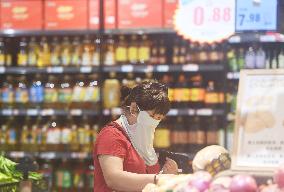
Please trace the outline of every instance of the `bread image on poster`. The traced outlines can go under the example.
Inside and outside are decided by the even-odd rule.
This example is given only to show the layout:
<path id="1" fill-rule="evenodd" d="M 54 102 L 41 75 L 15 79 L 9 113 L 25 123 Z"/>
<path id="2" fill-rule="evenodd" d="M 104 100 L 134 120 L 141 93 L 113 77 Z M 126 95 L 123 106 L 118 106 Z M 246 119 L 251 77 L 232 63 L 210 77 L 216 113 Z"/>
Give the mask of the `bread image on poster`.
<path id="1" fill-rule="evenodd" d="M 275 120 L 276 121 L 273 115 L 270 111 L 268 111 L 262 110 L 264 111 L 258 110 L 260 111 L 253 111 L 242 115 L 240 123 L 241 123 L 242 127 L 244 127 L 244 131 L 248 133 L 253 133 L 258 132 L 264 129 L 271 128 L 273 128 L 275 124 Z"/>

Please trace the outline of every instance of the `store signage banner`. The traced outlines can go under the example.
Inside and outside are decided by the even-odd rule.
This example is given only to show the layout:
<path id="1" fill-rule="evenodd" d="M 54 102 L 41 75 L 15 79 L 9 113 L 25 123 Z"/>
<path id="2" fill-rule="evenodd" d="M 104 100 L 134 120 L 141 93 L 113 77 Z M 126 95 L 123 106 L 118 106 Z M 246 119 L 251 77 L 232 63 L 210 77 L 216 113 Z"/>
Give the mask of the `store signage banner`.
<path id="1" fill-rule="evenodd" d="M 284 70 L 248 70 L 241 72 L 237 105 L 237 111 L 234 140 L 233 165 L 232 169 L 236 169 L 260 171 L 263 170 L 271 171 L 284 162 L 284 82 Z"/>
<path id="2" fill-rule="evenodd" d="M 204 43 L 208 43 L 219 42 L 225 39 L 234 34 L 235 30 L 235 0 L 180 0 L 179 5 L 174 17 L 174 26 L 176 31 L 185 38 L 197 42 Z"/>

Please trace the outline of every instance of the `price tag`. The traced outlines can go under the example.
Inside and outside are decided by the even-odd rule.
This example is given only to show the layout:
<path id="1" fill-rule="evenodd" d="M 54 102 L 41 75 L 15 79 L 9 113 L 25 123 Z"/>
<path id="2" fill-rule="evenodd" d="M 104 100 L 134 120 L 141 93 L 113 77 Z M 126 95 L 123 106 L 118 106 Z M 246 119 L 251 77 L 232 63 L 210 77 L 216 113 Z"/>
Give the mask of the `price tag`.
<path id="1" fill-rule="evenodd" d="M 74 109 L 70 111 L 70 114 L 74 116 L 81 116 L 83 112 L 81 109 Z"/>
<path id="2" fill-rule="evenodd" d="M 183 65 L 182 68 L 183 71 L 189 71 L 194 72 L 199 70 L 199 69 L 198 65 L 194 64 L 186 64 L 188 65 Z"/>
<path id="3" fill-rule="evenodd" d="M 260 38 L 260 42 L 276 42 L 277 40 L 276 36 L 270 35 L 261 35 Z"/>
<path id="4" fill-rule="evenodd" d="M 0 69 L 0 74 L 4 74 L 6 72 L 6 68 L 1 66 Z"/>
<path id="5" fill-rule="evenodd" d="M 110 115 L 110 110 L 106 109 L 104 109 L 103 112 L 103 114 L 107 116 Z"/>
<path id="6" fill-rule="evenodd" d="M 56 155 L 56 153 L 54 152 L 43 152 L 45 153 L 41 153 L 40 156 L 42 159 L 55 159 Z"/>
<path id="7" fill-rule="evenodd" d="M 81 73 L 91 73 L 92 69 L 92 67 L 86 66 L 85 67 L 81 67 L 80 70 Z"/>
<path id="8" fill-rule="evenodd" d="M 30 116 L 37 116 L 39 112 L 37 109 L 28 109 L 27 111 L 27 115 Z"/>
<path id="9" fill-rule="evenodd" d="M 13 115 L 13 111 L 10 109 L 4 109 L 3 108 L 2 113 L 4 116 L 9 116 Z"/>
<path id="10" fill-rule="evenodd" d="M 115 115 L 120 115 L 122 113 L 121 108 L 113 108 L 112 110 L 112 114 Z"/>
<path id="11" fill-rule="evenodd" d="M 177 116 L 178 114 L 178 110 L 176 109 L 171 109 L 168 113 L 169 116 Z"/>
<path id="12" fill-rule="evenodd" d="M 42 110 L 41 114 L 44 116 L 51 116 L 55 114 L 53 113 L 55 113 L 53 109 L 44 109 L 46 110 Z"/>
<path id="13" fill-rule="evenodd" d="M 182 2 L 175 13 L 174 20 L 175 29 L 179 32 L 178 33 L 184 36 L 184 38 L 202 43 L 206 43 L 219 42 L 226 38 L 227 38 L 234 34 L 235 30 L 235 0 L 196 0 L 192 1 L 188 0 Z"/>
<path id="14" fill-rule="evenodd" d="M 197 110 L 197 115 L 204 116 L 211 116 L 213 114 L 213 110 L 211 109 L 201 109 Z"/>
<path id="15" fill-rule="evenodd" d="M 10 155 L 11 157 L 16 158 L 21 158 L 25 157 L 25 153 L 20 151 L 19 152 L 17 151 L 13 151 L 15 152 L 11 152 Z"/>
<path id="16" fill-rule="evenodd" d="M 121 67 L 121 71 L 124 72 L 133 72 L 133 66 L 131 65 L 124 65 L 122 66 Z"/>
<path id="17" fill-rule="evenodd" d="M 87 158 L 88 154 L 83 152 L 79 153 L 81 152 L 76 153 L 78 152 L 75 152 L 71 153 L 71 158 L 76 159 L 83 159 Z"/>
<path id="18" fill-rule="evenodd" d="M 236 11 L 236 30 L 239 31 L 247 31 L 268 30 L 276 30 L 277 26 L 277 0 L 262 1 L 260 0 L 237 0 Z"/>
<path id="19" fill-rule="evenodd" d="M 48 73 L 63 73 L 63 67 L 48 67 L 47 70 Z"/>
<path id="20" fill-rule="evenodd" d="M 195 115 L 195 110 L 191 109 L 188 110 L 188 115 L 192 116 Z"/>
<path id="21" fill-rule="evenodd" d="M 229 40 L 230 43 L 240 43 L 241 41 L 241 37 L 237 35 L 236 36 L 232 36 Z"/>
<path id="22" fill-rule="evenodd" d="M 157 67 L 157 72 L 168 72 L 169 70 L 169 66 L 167 65 L 160 65 L 158 66 Z"/>
<path id="23" fill-rule="evenodd" d="M 150 65 L 149 65 L 145 68 L 144 72 L 148 73 L 149 72 L 153 72 L 154 67 Z"/>

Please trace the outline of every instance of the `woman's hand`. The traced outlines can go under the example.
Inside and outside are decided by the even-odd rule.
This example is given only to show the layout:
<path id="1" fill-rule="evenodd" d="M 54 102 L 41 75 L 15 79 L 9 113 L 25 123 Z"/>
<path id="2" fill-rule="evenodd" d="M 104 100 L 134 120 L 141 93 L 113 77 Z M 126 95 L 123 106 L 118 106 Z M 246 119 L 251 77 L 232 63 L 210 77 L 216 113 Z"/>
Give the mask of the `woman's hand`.
<path id="1" fill-rule="evenodd" d="M 178 167 L 177 163 L 173 160 L 169 158 L 166 158 L 166 161 L 162 169 L 163 170 L 163 174 L 177 174 L 178 172 Z"/>

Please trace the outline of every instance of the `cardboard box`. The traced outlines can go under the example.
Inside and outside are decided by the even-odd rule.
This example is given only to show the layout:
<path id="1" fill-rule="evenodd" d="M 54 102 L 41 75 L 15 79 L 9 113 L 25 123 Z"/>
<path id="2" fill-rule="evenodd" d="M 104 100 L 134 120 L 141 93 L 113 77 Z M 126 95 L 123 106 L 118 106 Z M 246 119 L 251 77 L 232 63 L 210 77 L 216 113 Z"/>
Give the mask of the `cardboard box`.
<path id="1" fill-rule="evenodd" d="M 164 0 L 163 7 L 163 26 L 166 28 L 173 28 L 173 17 L 177 8 L 178 4 L 178 0 Z"/>
<path id="2" fill-rule="evenodd" d="M 79 29 L 87 29 L 88 27 L 88 1 L 86 0 L 46 0 L 45 3 L 45 19 L 44 28 L 50 30 L 58 30 Z"/>
<path id="3" fill-rule="evenodd" d="M 118 0 L 118 28 L 161 28 L 162 26 L 162 0 L 154 0 L 156 1 L 150 0 Z"/>
<path id="4" fill-rule="evenodd" d="M 1 20 L 1 29 L 8 29 L 29 30 L 37 30 L 42 29 L 43 25 L 43 2 L 40 0 L 12 0 L 14 1 L 8 0 L 2 0 L 0 6 L 1 10 L 0 14 Z"/>
<path id="5" fill-rule="evenodd" d="M 106 29 L 112 29 L 116 28 L 116 1 L 114 0 L 105 0 L 104 3 L 104 14 L 105 22 L 104 24 Z M 100 11 L 99 13 L 100 7 L 99 0 L 90 0 L 89 5 L 89 25 L 90 29 L 99 29 Z"/>

